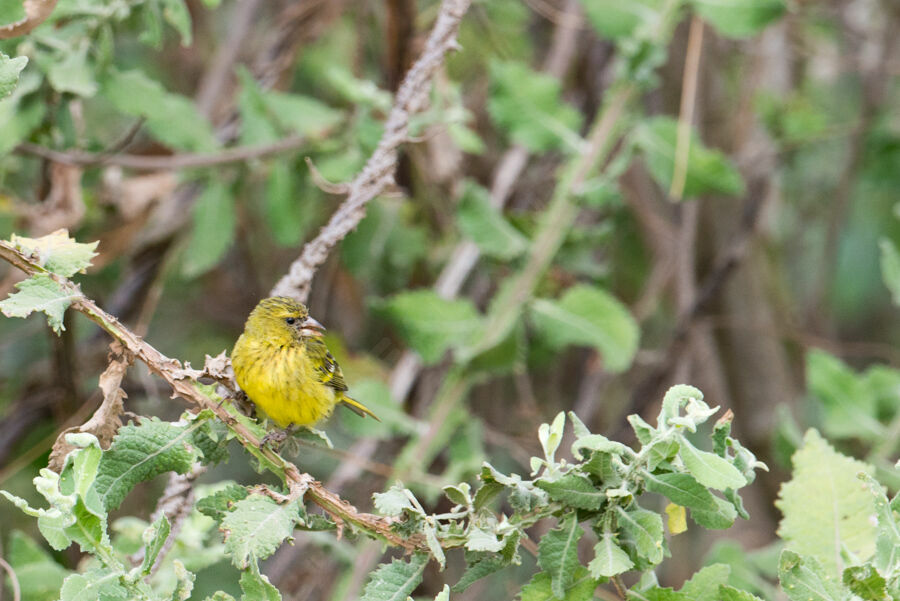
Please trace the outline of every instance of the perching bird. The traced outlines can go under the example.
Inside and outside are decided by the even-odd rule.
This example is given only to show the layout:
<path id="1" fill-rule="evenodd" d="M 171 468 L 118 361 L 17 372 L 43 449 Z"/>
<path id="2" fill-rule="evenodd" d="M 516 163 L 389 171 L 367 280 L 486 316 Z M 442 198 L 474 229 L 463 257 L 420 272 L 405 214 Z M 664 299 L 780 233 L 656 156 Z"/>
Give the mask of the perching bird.
<path id="1" fill-rule="evenodd" d="M 340 367 L 322 340 L 323 326 L 309 315 L 304 305 L 288 297 L 272 297 L 261 300 L 246 320 L 244 331 L 237 341 L 232 352 L 232 363 L 238 385 L 256 405 L 277 425 L 288 430 L 295 426 L 311 426 L 330 415 L 336 404 L 343 403 L 361 416 L 369 415 L 378 419 L 367 407 L 346 395 L 347 387 Z M 267 436 L 263 442 L 283 435 Z"/>

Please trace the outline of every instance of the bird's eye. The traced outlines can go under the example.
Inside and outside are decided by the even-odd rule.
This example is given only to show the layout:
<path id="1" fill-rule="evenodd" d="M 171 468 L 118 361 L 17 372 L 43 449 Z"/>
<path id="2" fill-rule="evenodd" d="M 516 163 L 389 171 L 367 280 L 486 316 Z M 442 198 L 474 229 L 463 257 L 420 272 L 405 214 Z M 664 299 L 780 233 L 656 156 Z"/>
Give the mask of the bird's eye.
<path id="1" fill-rule="evenodd" d="M 296 321 L 297 320 L 293 317 L 289 317 L 285 320 L 288 325 L 293 325 Z"/>

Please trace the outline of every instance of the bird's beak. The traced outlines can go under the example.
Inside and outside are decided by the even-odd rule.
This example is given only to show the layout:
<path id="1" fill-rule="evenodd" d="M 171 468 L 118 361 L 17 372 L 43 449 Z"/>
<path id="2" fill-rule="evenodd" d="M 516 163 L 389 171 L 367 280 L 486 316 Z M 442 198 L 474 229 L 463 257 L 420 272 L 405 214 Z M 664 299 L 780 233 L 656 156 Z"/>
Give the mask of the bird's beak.
<path id="1" fill-rule="evenodd" d="M 300 333 L 307 336 L 322 336 L 326 328 L 319 322 L 310 316 L 309 316 L 302 322 L 301 326 Z"/>

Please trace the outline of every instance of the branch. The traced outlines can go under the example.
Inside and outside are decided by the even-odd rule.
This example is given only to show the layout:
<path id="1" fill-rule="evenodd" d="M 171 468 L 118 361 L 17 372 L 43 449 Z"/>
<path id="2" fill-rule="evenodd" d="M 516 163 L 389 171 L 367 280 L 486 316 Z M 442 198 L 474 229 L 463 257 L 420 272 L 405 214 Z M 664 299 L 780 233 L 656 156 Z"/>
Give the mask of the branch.
<path id="1" fill-rule="evenodd" d="M 75 150 L 71 151 L 58 151 L 31 143 L 21 143 L 15 149 L 17 153 L 41 157 L 57 163 L 78 166 L 115 166 L 140 170 L 172 170 L 190 168 L 209 167 L 227 163 L 240 162 L 264 157 L 297 149 L 307 142 L 304 136 L 294 135 L 269 144 L 232 148 L 215 153 L 190 153 L 161 156 L 126 154 L 95 153 Z"/>
<path id="2" fill-rule="evenodd" d="M 0 39 L 7 39 L 21 36 L 28 33 L 46 20 L 50 15 L 57 4 L 57 0 L 24 0 L 23 5 L 25 12 L 25 18 L 15 22 L 0 27 Z"/>
<path id="3" fill-rule="evenodd" d="M 298 467 L 267 447 L 260 447 L 260 439 L 228 410 L 230 406 L 208 395 L 199 385 L 199 377 L 209 377 L 217 380 L 232 393 L 238 389 L 231 376 L 225 372 L 224 352 L 220 359 L 209 359 L 205 370 L 196 370 L 162 354 L 83 294 L 78 286 L 67 279 L 46 271 L 6 241 L 0 241 L 0 257 L 28 274 L 44 273 L 58 283 L 72 300 L 71 307 L 85 315 L 121 343 L 124 348 L 146 364 L 150 371 L 164 379 L 173 388 L 173 397 L 180 397 L 202 409 L 208 409 L 224 422 L 242 445 L 272 471 L 282 477 L 289 490 L 289 499 L 306 498 L 322 508 L 338 522 L 352 525 L 395 546 L 410 550 L 429 550 L 421 537 L 403 538 L 391 529 L 392 521 L 381 516 L 360 512 L 348 502 L 325 488 L 308 474 L 301 473 Z"/>
<path id="4" fill-rule="evenodd" d="M 384 132 L 375 150 L 360 173 L 348 184 L 349 194 L 340 207 L 315 238 L 305 245 L 300 256 L 272 289 L 271 296 L 291 296 L 303 302 L 307 301 L 312 280 L 318 267 L 325 261 L 331 249 L 360 223 L 365 215 L 365 205 L 392 183 L 397 164 L 397 149 L 407 138 L 410 117 L 422 107 L 427 97 L 429 84 L 433 75 L 442 64 L 447 51 L 458 46 L 456 38 L 460 22 L 472 0 L 444 0 L 434 26 L 426 42 L 423 53 L 407 73 L 397 92 L 394 104 L 387 119 Z"/>

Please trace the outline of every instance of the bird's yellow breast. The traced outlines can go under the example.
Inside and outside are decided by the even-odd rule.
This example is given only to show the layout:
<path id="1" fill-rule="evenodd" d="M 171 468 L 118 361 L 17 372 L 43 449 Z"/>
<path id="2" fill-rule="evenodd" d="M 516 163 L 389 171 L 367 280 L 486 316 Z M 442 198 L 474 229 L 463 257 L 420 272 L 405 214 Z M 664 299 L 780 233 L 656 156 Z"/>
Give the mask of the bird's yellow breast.
<path id="1" fill-rule="evenodd" d="M 312 425 L 331 414 L 337 400 L 335 390 L 320 381 L 314 365 L 302 344 L 294 344 L 281 347 L 249 339 L 246 335 L 241 335 L 231 356 L 237 382 L 248 396 L 274 423 L 283 428 L 292 424 L 300 426 Z"/>

